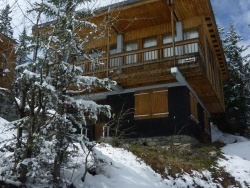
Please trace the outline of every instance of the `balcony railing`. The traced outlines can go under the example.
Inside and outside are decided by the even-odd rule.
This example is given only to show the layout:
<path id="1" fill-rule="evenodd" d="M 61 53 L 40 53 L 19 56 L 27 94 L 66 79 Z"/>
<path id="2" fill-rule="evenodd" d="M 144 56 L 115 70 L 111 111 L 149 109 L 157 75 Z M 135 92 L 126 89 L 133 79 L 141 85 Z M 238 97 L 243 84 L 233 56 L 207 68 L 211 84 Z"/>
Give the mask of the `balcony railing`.
<path id="1" fill-rule="evenodd" d="M 154 63 L 167 61 L 171 61 L 175 60 L 176 64 L 182 64 L 186 63 L 195 62 L 199 57 L 204 67 L 205 66 L 204 53 L 199 41 L 199 39 L 190 39 L 192 40 L 187 40 L 175 43 L 175 55 L 173 52 L 173 48 L 172 44 L 168 44 L 160 46 L 156 46 L 139 50 L 137 50 L 110 55 L 109 59 L 109 63 L 107 63 L 107 57 L 99 57 L 94 60 L 96 61 L 92 61 L 85 60 L 77 62 L 77 65 L 81 65 L 83 70 L 85 74 L 89 74 L 94 73 L 108 71 L 106 72 L 111 72 L 115 70 L 120 69 L 137 66 L 145 65 Z"/>

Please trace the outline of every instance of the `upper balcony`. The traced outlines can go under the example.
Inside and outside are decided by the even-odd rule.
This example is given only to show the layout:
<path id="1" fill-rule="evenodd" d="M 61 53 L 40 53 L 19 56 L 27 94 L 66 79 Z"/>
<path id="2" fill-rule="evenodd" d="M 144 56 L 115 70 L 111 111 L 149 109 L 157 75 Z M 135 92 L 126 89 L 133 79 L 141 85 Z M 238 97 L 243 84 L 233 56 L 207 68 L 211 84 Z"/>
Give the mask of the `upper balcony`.
<path id="1" fill-rule="evenodd" d="M 201 67 L 205 67 L 204 53 L 199 41 L 199 39 L 192 39 L 175 43 L 175 55 L 173 49 L 173 44 L 165 44 L 165 45 L 149 47 L 144 49 L 128 51 L 110 55 L 97 55 L 87 58 L 80 57 L 76 63 L 76 65 L 80 65 L 82 68 L 84 73 L 87 75 L 99 74 L 108 77 L 115 78 L 119 79 L 127 76 L 131 78 L 131 73 L 135 74 L 139 74 L 142 72 L 137 72 L 138 68 L 146 71 L 146 67 L 152 67 L 153 64 L 155 69 L 148 70 L 147 73 L 152 74 L 156 71 L 157 67 L 160 67 L 159 71 L 162 72 L 165 68 L 169 68 L 173 66 L 182 67 L 190 67 L 191 64 L 195 64 L 199 62 Z M 133 71 L 134 68 L 137 71 Z M 130 84 L 136 84 L 135 82 Z M 164 69 L 161 68 L 164 67 Z"/>
<path id="2" fill-rule="evenodd" d="M 224 101 L 221 80 L 218 68 L 214 64 L 216 63 L 211 61 L 213 57 L 209 58 L 205 53 L 204 49 L 199 39 L 200 38 L 195 38 L 182 41 L 149 47 L 141 49 L 128 51 L 114 54 L 105 54 L 92 56 L 92 59 L 84 59 L 76 61 L 75 64 L 82 67 L 85 75 L 94 75 L 100 77 L 108 77 L 115 80 L 122 88 L 130 88 L 148 85 L 154 85 L 166 83 L 172 83 L 177 82 L 176 78 L 170 72 L 171 67 L 177 67 L 205 105 L 206 105 L 210 112 L 222 112 L 224 108 Z M 175 53 L 173 50 L 175 47 Z"/>

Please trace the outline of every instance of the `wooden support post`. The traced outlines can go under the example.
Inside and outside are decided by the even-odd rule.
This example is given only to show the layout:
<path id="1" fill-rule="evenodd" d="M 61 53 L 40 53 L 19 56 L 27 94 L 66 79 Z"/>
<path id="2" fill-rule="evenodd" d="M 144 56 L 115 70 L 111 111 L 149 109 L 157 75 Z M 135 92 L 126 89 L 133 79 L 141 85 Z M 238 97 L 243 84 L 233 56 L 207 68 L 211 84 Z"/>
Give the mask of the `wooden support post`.
<path id="1" fill-rule="evenodd" d="M 108 79 L 109 75 L 109 69 L 110 55 L 110 26 L 109 24 L 110 16 L 108 12 L 106 16 L 107 26 L 107 60 L 106 67 L 107 65 L 106 70 L 106 76 Z"/>

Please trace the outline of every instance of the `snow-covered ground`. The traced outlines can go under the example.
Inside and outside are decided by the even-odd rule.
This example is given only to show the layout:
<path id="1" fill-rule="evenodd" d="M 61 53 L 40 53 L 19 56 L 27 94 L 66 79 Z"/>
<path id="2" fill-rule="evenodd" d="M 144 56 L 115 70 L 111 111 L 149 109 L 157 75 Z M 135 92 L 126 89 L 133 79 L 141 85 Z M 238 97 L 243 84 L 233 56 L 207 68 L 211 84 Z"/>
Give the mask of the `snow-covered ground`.
<path id="1" fill-rule="evenodd" d="M 226 172 L 228 172 L 231 176 L 235 177 L 236 180 L 240 182 L 242 187 L 250 187 L 250 140 L 244 137 L 227 134 L 220 131 L 218 129 L 215 125 L 212 125 L 212 141 L 220 141 L 226 144 L 228 144 L 222 148 L 223 153 L 224 152 L 226 159 L 220 159 L 218 162 L 218 166 L 224 168 Z"/>
<path id="2" fill-rule="evenodd" d="M 206 170 L 200 173 L 196 171 L 194 171 L 190 174 L 185 173 L 181 175 L 176 173 L 176 177 L 167 176 L 169 177 L 166 179 L 162 179 L 160 175 L 154 171 L 141 160 L 132 154 L 132 153 L 120 148 L 114 148 L 106 144 L 100 144 L 96 146 L 95 152 L 98 157 L 102 161 L 102 165 L 97 167 L 97 175 L 93 176 L 91 174 L 87 174 L 85 182 L 80 181 L 84 171 L 84 153 L 80 152 L 77 156 L 69 161 L 69 165 L 75 166 L 77 164 L 79 168 L 64 169 L 62 175 L 67 179 L 74 183 L 75 187 L 80 188 L 117 188 L 115 187 L 124 188 L 150 188 L 189 187 L 193 187 L 194 182 L 201 187 L 208 188 L 222 187 L 218 182 L 214 182 L 210 172 Z M 219 140 L 227 144 L 222 150 L 225 154 L 225 159 L 218 159 L 218 167 L 222 167 L 238 181 L 239 181 L 242 187 L 246 188 L 250 187 L 250 140 L 246 139 L 246 138 L 223 133 L 218 130 L 216 126 L 212 126 L 213 141 Z M 1 118 L 0 119 L 0 142 L 13 136 L 13 131 L 6 131 L 6 126 L 7 121 Z M 43 184 L 38 183 L 32 187 L 43 187 Z"/>

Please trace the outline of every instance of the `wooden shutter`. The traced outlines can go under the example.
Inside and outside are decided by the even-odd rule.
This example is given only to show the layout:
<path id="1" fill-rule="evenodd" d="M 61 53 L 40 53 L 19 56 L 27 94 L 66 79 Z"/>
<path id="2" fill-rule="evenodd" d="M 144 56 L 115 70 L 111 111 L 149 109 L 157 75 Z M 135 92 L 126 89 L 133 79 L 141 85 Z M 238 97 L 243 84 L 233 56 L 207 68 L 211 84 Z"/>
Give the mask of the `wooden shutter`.
<path id="1" fill-rule="evenodd" d="M 191 113 L 191 117 L 196 123 L 200 123 L 198 121 L 198 105 L 196 100 L 192 94 L 190 92 L 190 103 Z"/>
<path id="2" fill-rule="evenodd" d="M 153 103 L 151 105 L 152 109 L 152 118 L 159 118 L 168 117 L 168 92 L 165 88 L 165 90 L 153 91 L 152 94 L 152 98 L 151 102 Z"/>
<path id="3" fill-rule="evenodd" d="M 135 118 L 136 120 L 143 119 L 150 119 L 151 117 L 151 110 L 150 97 L 150 93 L 148 92 L 139 92 L 141 93 L 136 93 L 135 96 Z"/>
<path id="4" fill-rule="evenodd" d="M 157 90 L 150 90 L 137 92 L 135 95 L 135 119 L 137 120 L 144 119 L 159 118 L 168 117 L 168 93 L 167 89 L 159 89 Z"/>

